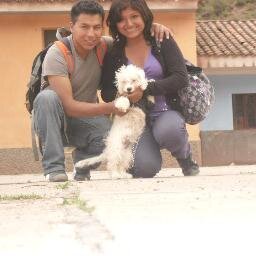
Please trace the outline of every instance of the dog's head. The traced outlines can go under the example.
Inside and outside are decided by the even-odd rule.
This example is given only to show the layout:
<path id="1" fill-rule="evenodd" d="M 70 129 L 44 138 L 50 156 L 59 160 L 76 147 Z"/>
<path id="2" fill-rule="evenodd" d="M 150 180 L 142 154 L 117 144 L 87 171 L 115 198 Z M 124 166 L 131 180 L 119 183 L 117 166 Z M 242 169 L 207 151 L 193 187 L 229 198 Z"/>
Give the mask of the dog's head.
<path id="1" fill-rule="evenodd" d="M 139 87 L 143 90 L 145 90 L 148 84 L 147 80 L 145 76 L 144 70 L 134 65 L 131 64 L 126 66 L 124 64 L 121 68 L 120 67 L 116 73 L 116 77 L 115 84 L 117 87 L 119 94 L 128 93 L 132 93 L 135 89 L 135 88 Z"/>

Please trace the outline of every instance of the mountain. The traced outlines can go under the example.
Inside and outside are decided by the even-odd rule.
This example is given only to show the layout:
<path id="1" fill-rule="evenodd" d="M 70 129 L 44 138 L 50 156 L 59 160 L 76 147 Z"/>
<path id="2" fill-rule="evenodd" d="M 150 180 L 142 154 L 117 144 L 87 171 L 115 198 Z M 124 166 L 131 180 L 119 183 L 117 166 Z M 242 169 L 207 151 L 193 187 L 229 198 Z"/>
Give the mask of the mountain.
<path id="1" fill-rule="evenodd" d="M 197 17 L 198 20 L 217 20 L 215 19 L 224 20 L 241 20 L 256 19 L 256 0 L 199 0 L 198 4 Z"/>

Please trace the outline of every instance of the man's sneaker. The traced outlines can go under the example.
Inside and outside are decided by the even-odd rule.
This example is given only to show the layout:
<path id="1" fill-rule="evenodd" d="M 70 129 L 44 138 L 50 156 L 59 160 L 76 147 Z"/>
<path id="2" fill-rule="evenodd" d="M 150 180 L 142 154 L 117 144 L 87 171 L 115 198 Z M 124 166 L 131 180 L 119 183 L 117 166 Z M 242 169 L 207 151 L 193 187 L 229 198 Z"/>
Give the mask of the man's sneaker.
<path id="1" fill-rule="evenodd" d="M 68 181 L 68 177 L 66 173 L 63 171 L 57 171 L 50 173 L 45 176 L 46 180 L 50 182 L 63 182 Z"/>
<path id="2" fill-rule="evenodd" d="M 81 181 L 90 180 L 91 176 L 90 174 L 90 170 L 85 170 L 81 169 L 81 170 L 77 168 L 74 168 L 73 173 L 74 180 L 79 181 Z"/>
<path id="3" fill-rule="evenodd" d="M 200 172 L 198 164 L 192 159 L 191 154 L 185 159 L 177 159 L 177 160 L 179 164 L 182 169 L 184 176 L 194 176 L 198 174 Z"/>

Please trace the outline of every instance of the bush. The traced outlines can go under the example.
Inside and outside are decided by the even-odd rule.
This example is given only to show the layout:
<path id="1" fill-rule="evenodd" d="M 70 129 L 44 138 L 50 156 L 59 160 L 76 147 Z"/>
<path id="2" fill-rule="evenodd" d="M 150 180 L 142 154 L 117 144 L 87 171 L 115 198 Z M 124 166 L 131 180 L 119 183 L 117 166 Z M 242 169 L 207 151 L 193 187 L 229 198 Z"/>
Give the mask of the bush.
<path id="1" fill-rule="evenodd" d="M 199 2 L 199 6 L 198 10 L 199 18 L 208 19 L 216 19 L 225 18 L 226 14 L 231 10 L 231 4 L 232 0 L 204 0 Z"/>
<path id="2" fill-rule="evenodd" d="M 256 0 L 199 0 L 198 5 L 197 18 L 200 19 L 204 20 L 208 19 L 209 20 L 214 19 L 212 20 L 221 19 L 238 19 L 236 20 L 243 19 L 255 19 L 256 17 L 256 11 L 255 13 L 256 5 Z M 241 7 L 243 11 L 237 12 Z"/>

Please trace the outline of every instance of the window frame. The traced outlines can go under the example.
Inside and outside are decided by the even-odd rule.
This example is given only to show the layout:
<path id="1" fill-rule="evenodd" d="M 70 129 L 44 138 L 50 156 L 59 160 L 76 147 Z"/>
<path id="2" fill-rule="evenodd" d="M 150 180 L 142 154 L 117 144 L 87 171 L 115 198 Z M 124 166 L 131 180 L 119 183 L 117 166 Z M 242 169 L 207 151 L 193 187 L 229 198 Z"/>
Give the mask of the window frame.
<path id="1" fill-rule="evenodd" d="M 232 94 L 233 124 L 234 130 L 235 130 L 256 129 L 256 93 L 243 93 L 239 94 Z"/>

